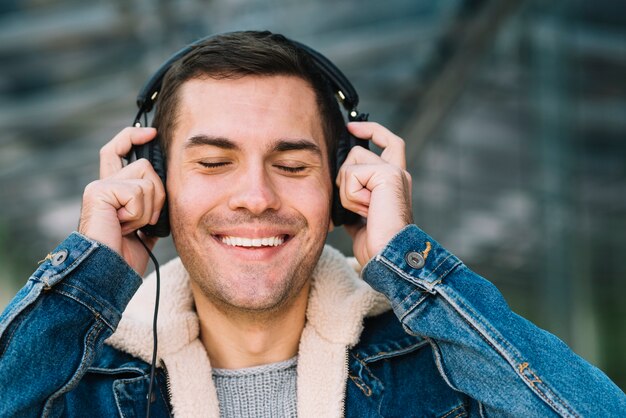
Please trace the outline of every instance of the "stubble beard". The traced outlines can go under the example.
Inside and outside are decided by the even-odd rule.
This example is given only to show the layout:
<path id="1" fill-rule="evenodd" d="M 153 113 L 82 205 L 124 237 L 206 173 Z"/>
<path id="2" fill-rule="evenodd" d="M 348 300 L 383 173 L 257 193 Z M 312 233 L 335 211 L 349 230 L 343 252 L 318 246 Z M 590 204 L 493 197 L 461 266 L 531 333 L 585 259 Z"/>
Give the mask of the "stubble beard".
<path id="1" fill-rule="evenodd" d="M 261 272 L 256 266 L 248 265 L 238 271 L 237 283 L 233 284 L 227 270 L 228 266 L 213 261 L 211 256 L 202 251 L 205 247 L 197 246 L 204 239 L 215 239 L 207 233 L 203 238 L 201 234 L 191 234 L 184 229 L 184 219 L 178 216 L 173 222 L 173 239 L 183 264 L 189 273 L 193 288 L 200 292 L 202 297 L 220 311 L 234 318 L 238 316 L 263 322 L 272 320 L 287 310 L 303 291 L 308 292 L 311 277 L 322 251 L 326 236 L 320 237 L 319 242 L 305 243 L 287 265 L 275 266 L 270 272 Z M 257 216 L 242 212 L 228 218 L 215 215 L 204 215 L 201 225 L 221 226 L 243 224 L 285 225 L 297 231 L 305 231 L 309 226 L 304 216 L 284 217 L 271 212 Z M 266 274 L 274 275 L 271 286 L 257 286 L 268 282 L 260 277 Z M 251 285 L 242 289 L 241 283 L 245 281 Z M 241 298 L 241 291 L 245 292 L 245 298 Z M 292 242 L 286 245 L 297 244 Z"/>

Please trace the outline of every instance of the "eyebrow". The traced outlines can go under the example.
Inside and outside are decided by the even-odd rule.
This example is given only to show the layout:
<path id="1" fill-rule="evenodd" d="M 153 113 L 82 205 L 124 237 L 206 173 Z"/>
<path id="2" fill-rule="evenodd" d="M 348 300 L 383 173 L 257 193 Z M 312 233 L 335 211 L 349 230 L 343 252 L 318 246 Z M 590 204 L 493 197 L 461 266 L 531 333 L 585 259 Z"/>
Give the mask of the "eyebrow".
<path id="1" fill-rule="evenodd" d="M 227 138 L 222 137 L 218 137 L 203 135 L 195 135 L 185 140 L 185 148 L 191 148 L 201 146 L 212 146 L 228 150 L 236 150 L 240 148 L 231 140 Z"/>
<path id="2" fill-rule="evenodd" d="M 273 152 L 306 151 L 308 151 L 320 156 L 323 155 L 320 148 L 317 144 L 306 139 L 281 139 L 276 141 L 270 149 Z M 229 139 L 224 137 L 219 137 L 204 135 L 194 135 L 186 140 L 185 144 L 185 148 L 190 148 L 202 146 L 212 146 L 227 150 L 239 150 L 240 148 L 236 143 Z"/>
<path id="3" fill-rule="evenodd" d="M 272 151 L 277 152 L 300 151 L 308 151 L 320 156 L 322 155 L 322 153 L 319 146 L 309 140 L 303 139 L 299 139 L 295 140 L 291 139 L 283 139 L 277 141 L 272 148 Z"/>

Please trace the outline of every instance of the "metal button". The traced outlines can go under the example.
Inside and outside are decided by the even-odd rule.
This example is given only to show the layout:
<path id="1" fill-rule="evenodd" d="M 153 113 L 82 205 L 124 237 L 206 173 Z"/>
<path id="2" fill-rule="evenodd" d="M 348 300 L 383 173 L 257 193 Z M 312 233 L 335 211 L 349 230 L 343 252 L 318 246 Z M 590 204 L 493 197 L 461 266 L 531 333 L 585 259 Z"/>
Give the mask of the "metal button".
<path id="1" fill-rule="evenodd" d="M 57 266 L 64 262 L 67 258 L 68 254 L 67 250 L 62 250 L 52 254 L 51 259 L 51 263 L 53 266 Z"/>
<path id="2" fill-rule="evenodd" d="M 421 268 L 425 265 L 425 260 L 421 253 L 414 251 L 410 251 L 412 252 L 407 253 L 405 257 L 406 260 L 408 264 L 412 267 L 416 269 L 420 269 Z"/>

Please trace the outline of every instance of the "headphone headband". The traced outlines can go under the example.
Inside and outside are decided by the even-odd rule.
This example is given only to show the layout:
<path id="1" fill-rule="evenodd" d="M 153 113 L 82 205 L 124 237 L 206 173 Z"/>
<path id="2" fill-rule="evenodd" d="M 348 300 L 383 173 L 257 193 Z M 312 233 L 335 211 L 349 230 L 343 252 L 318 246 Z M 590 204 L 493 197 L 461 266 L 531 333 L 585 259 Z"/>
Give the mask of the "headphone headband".
<path id="1" fill-rule="evenodd" d="M 355 89 L 346 76 L 327 58 L 315 50 L 299 42 L 285 38 L 297 48 L 305 52 L 310 58 L 315 68 L 327 79 L 345 110 L 347 110 L 349 121 L 358 121 L 367 120 L 368 115 L 359 113 L 357 109 L 359 98 Z M 217 35 L 210 35 L 194 42 L 181 49 L 168 58 L 162 66 L 153 74 L 140 91 L 137 97 L 137 105 L 139 109 L 133 125 L 140 123 L 141 117 L 150 112 L 153 108 L 162 85 L 163 78 L 172 65 L 190 52 L 198 45 Z"/>

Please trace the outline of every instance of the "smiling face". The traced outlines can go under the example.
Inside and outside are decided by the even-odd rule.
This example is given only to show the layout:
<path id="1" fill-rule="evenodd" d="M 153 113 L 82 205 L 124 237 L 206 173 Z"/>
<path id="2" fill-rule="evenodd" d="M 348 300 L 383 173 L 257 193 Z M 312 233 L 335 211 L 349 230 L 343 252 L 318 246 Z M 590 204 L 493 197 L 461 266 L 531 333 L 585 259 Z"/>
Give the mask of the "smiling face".
<path id="1" fill-rule="evenodd" d="M 293 76 L 249 76 L 236 79 L 195 79 L 185 82 L 181 88 L 178 115 L 168 154 L 167 189 L 173 238 L 179 254 L 191 277 L 194 295 L 218 307 L 254 312 L 265 311 L 279 311 L 306 294 L 308 281 L 321 253 L 329 226 L 331 186 L 326 146 L 314 92 L 306 82 Z"/>

